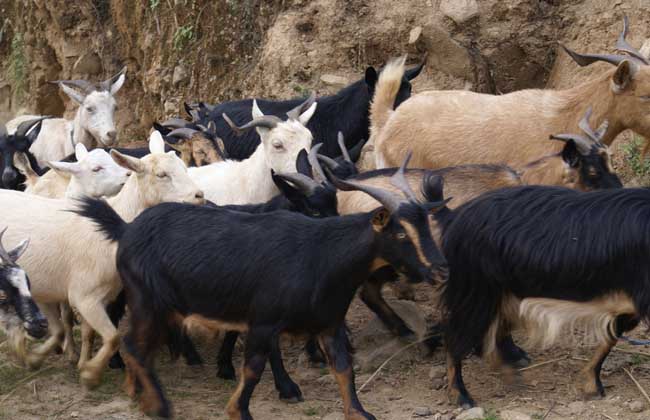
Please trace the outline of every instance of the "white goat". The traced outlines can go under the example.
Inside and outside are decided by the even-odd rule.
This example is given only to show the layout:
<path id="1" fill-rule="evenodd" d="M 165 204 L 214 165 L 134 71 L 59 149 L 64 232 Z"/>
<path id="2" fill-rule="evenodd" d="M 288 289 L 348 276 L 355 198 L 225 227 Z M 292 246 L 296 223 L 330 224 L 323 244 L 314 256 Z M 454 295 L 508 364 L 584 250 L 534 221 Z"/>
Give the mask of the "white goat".
<path id="1" fill-rule="evenodd" d="M 229 160 L 189 169 L 190 176 L 205 193 L 205 198 L 220 205 L 233 204 L 254 204 L 268 201 L 280 192 L 275 185 L 271 176 L 271 169 L 278 173 L 288 173 L 297 172 L 296 161 L 298 153 L 304 149 L 308 150 L 312 142 L 312 133 L 305 127 L 315 111 L 317 104 L 312 96 L 302 104 L 287 113 L 290 119 L 283 121 L 274 116 L 265 116 L 254 100 L 252 111 L 253 120 L 242 127 L 235 126 L 224 113 L 224 117 L 234 131 L 238 132 L 255 127 L 261 139 L 260 143 L 254 153 L 247 159 L 240 161 Z"/>
<path id="2" fill-rule="evenodd" d="M 96 85 L 83 80 L 57 81 L 63 92 L 79 105 L 74 120 L 67 120 L 63 118 L 52 118 L 43 121 L 40 133 L 29 150 L 36 158 L 41 167 L 47 165 L 47 161 L 58 161 L 73 153 L 76 144 L 84 144 L 89 150 L 100 144 L 109 148 L 117 144 L 118 138 L 114 120 L 114 114 L 117 107 L 114 96 L 124 84 L 126 67 L 121 72 L 111 78 Z M 7 129 L 10 133 L 14 132 L 21 122 L 38 117 L 33 115 L 25 115 L 13 119 L 7 123 Z M 73 86 L 82 90 L 77 90 Z"/>
<path id="3" fill-rule="evenodd" d="M 119 334 L 106 313 L 106 304 L 114 300 L 122 287 L 115 263 L 116 246 L 105 240 L 94 224 L 72 212 L 75 208 L 69 201 L 44 198 L 14 191 L 2 190 L 0 194 L 0 219 L 9 226 L 7 242 L 15 244 L 26 236 L 31 236 L 31 245 L 21 260 L 22 265 L 30 275 L 32 294 L 48 321 L 51 335 L 44 343 L 32 349 L 25 361 L 32 367 L 38 367 L 47 355 L 61 344 L 64 330 L 60 318 L 59 303 L 69 303 L 81 316 L 82 346 L 78 365 L 82 384 L 91 387 L 99 383 L 102 371 L 119 346 Z M 112 207 L 126 220 L 133 220 L 143 209 L 165 201 L 204 203 L 203 194 L 189 177 L 185 166 L 174 152 L 165 153 L 163 140 L 159 132 L 153 132 L 149 144 L 151 154 L 139 159 L 124 155 L 114 150 L 110 153 L 117 163 L 133 172 L 119 194 L 108 200 Z M 94 331 L 99 332 L 103 342 L 97 354 L 91 359 L 91 344 Z"/>
<path id="4" fill-rule="evenodd" d="M 118 193 L 125 183 L 131 172 L 116 163 L 104 149 L 93 149 L 90 153 L 82 143 L 75 146 L 75 156 L 78 162 L 47 162 L 52 169 L 40 177 L 33 171 L 26 156 L 22 153 L 14 155 L 14 165 L 26 178 L 26 188 L 24 192 L 44 197 L 55 198 L 89 196 L 93 197 L 112 196 Z"/>

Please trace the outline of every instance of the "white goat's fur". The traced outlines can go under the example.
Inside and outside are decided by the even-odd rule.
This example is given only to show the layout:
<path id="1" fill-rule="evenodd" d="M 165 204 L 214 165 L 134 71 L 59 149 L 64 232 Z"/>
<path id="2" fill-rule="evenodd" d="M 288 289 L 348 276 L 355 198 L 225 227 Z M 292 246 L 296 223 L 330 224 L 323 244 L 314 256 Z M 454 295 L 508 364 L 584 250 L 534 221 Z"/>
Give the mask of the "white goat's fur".
<path id="1" fill-rule="evenodd" d="M 312 142 L 312 135 L 306 125 L 316 109 L 317 103 L 315 103 L 296 119 L 291 119 L 278 123 L 276 127 L 272 129 L 257 127 L 257 131 L 261 139 L 259 146 L 249 158 L 242 161 L 235 161 L 229 160 L 195 168 L 189 168 L 189 175 L 205 193 L 205 198 L 219 205 L 234 204 L 253 204 L 266 202 L 279 193 L 271 177 L 271 169 L 278 173 L 289 173 L 296 172 L 296 161 L 298 153 L 304 149 L 308 150 Z M 254 100 L 252 114 L 254 119 L 264 116 Z"/>
<path id="2" fill-rule="evenodd" d="M 75 145 L 80 143 L 91 149 L 100 144 L 109 148 L 117 144 L 117 136 L 114 118 L 116 103 L 114 96 L 122 86 L 126 77 L 123 73 L 111 86 L 109 91 L 94 91 L 85 95 L 62 83 L 58 83 L 62 90 L 74 101 L 79 105 L 74 119 L 55 118 L 43 120 L 39 135 L 30 148 L 30 152 L 35 156 L 40 166 L 46 166 L 48 161 L 58 161 L 73 153 Z M 6 126 L 9 133 L 13 133 L 21 122 L 39 117 L 32 115 L 23 115 L 8 122 Z"/>
<path id="3" fill-rule="evenodd" d="M 69 211 L 76 207 L 67 200 L 48 199 L 15 191 L 1 190 L 0 218 L 10 227 L 5 235 L 9 244 L 16 243 L 19 238 L 30 237 L 31 245 L 21 260 L 21 265 L 30 274 L 32 296 L 48 319 L 51 335 L 45 343 L 33 349 L 27 360 L 29 365 L 38 366 L 47 354 L 61 344 L 63 329 L 60 318 L 59 303 L 68 303 L 80 313 L 82 323 L 82 350 L 78 365 L 83 383 L 91 386 L 97 384 L 109 359 L 118 347 L 118 333 L 105 311 L 105 306 L 116 297 L 122 287 L 115 263 L 117 245 L 107 241 L 94 224 L 87 219 Z M 109 203 L 124 220 L 131 221 L 144 209 L 165 201 L 200 203 L 204 201 L 200 191 L 188 176 L 186 167 L 174 152 L 164 153 L 164 143 L 159 132 L 153 132 L 150 141 L 150 154 L 141 159 L 125 156 L 114 150 L 111 153 L 116 162 L 134 172 L 118 195 L 109 199 Z M 92 331 L 98 332 L 103 342 L 98 354 L 90 360 Z"/>

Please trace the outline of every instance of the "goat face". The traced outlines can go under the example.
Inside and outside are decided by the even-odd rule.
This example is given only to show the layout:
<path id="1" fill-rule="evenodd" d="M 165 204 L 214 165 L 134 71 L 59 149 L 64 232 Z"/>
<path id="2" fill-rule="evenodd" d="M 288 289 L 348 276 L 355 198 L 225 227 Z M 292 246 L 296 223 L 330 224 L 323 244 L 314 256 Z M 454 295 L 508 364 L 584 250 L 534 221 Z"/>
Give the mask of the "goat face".
<path id="1" fill-rule="evenodd" d="M 1 177 L 3 187 L 9 189 L 17 189 L 19 181 L 18 174 L 13 164 L 15 153 L 27 153 L 32 144 L 40 133 L 42 120 L 48 117 L 42 117 L 31 120 L 25 121 L 18 126 L 13 135 L 4 135 L 0 134 L 0 153 L 2 156 L 4 168 Z M 0 132 L 5 128 L 2 125 Z"/>
<path id="2" fill-rule="evenodd" d="M 30 335 L 36 338 L 42 338 L 47 332 L 47 321 L 38 308 L 31 296 L 29 280 L 25 271 L 15 262 L 26 249 L 28 240 L 25 240 L 10 252 L 6 252 L 0 243 L 0 320 L 5 328 L 9 329 L 15 326 L 22 326 Z"/>
<path id="3" fill-rule="evenodd" d="M 137 182 L 140 198 L 147 208 L 162 202 L 182 202 L 196 204 L 205 204 L 203 193 L 190 178 L 186 167 L 181 159 L 172 151 L 165 153 L 164 148 L 164 142 L 161 135 L 158 131 L 152 131 L 149 142 L 150 154 L 140 159 L 121 154 L 115 150 L 111 150 L 111 155 L 117 164 L 131 170 L 134 174 L 135 179 L 129 182 Z"/>
<path id="4" fill-rule="evenodd" d="M 110 156 L 107 152 L 102 149 L 93 149 L 89 153 L 83 144 L 77 144 L 75 148 L 75 153 L 77 162 L 52 162 L 48 165 L 53 169 L 66 175 L 72 176 L 79 189 L 78 193 L 88 196 L 97 198 L 104 196 L 112 196 L 118 193 L 126 182 L 131 173 L 129 170 L 118 165 Z"/>
<path id="5" fill-rule="evenodd" d="M 611 79 L 611 87 L 614 94 L 616 108 L 620 119 L 625 125 L 646 138 L 650 138 L 650 66 L 623 61 L 614 72 Z"/>
<path id="6" fill-rule="evenodd" d="M 566 167 L 565 171 L 569 174 L 566 178 L 573 180 L 571 187 L 585 191 L 614 188 L 623 188 L 622 182 L 612 168 L 610 152 L 607 146 L 597 143 L 591 145 L 588 152 L 580 150 L 574 142 L 570 141 L 565 144 L 561 154 Z"/>

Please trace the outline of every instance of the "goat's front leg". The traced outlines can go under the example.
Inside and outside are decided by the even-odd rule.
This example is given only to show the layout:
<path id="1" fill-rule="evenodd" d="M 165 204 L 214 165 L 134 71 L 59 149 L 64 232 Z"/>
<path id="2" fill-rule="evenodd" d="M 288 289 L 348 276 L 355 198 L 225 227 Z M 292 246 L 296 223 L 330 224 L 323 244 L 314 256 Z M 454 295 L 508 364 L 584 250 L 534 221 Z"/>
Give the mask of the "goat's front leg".
<path id="1" fill-rule="evenodd" d="M 375 420 L 374 416 L 364 410 L 357 396 L 352 365 L 352 359 L 346 347 L 345 327 L 341 326 L 334 331 L 322 333 L 319 337 L 319 343 L 328 361 L 331 372 L 337 381 L 344 405 L 344 414 L 346 420 Z"/>
<path id="2" fill-rule="evenodd" d="M 231 397 L 227 405 L 226 410 L 231 420 L 252 420 L 253 418 L 250 413 L 249 408 L 250 398 L 263 373 L 270 350 L 273 333 L 271 328 L 263 327 L 251 327 L 248 332 L 245 344 L 245 355 L 242 370 L 237 388 Z"/>
<path id="3" fill-rule="evenodd" d="M 90 360 L 92 356 L 92 352 L 94 344 L 95 333 L 91 326 L 86 322 L 82 319 L 81 326 L 81 348 L 77 366 L 79 370 Z"/>
<path id="4" fill-rule="evenodd" d="M 448 395 L 451 404 L 455 403 L 464 409 L 474 407 L 475 403 L 469 394 L 465 386 L 462 375 L 462 358 L 457 359 L 448 353 L 447 356 L 447 367 L 448 389 Z"/>
<path id="5" fill-rule="evenodd" d="M 271 344 L 270 357 L 269 359 L 273 375 L 275 386 L 279 393 L 279 398 L 284 401 L 291 403 L 297 403 L 303 401 L 302 393 L 299 387 L 291 378 L 283 365 L 282 356 L 279 343 L 280 335 L 275 334 L 272 339 Z"/>
<path id="6" fill-rule="evenodd" d="M 64 337 L 64 328 L 61 322 L 59 304 L 57 303 L 46 303 L 48 304 L 39 303 L 39 307 L 44 316 L 47 318 L 50 336 L 45 342 L 27 352 L 25 363 L 31 368 L 35 369 L 39 368 L 42 364 L 45 358 L 62 344 Z"/>

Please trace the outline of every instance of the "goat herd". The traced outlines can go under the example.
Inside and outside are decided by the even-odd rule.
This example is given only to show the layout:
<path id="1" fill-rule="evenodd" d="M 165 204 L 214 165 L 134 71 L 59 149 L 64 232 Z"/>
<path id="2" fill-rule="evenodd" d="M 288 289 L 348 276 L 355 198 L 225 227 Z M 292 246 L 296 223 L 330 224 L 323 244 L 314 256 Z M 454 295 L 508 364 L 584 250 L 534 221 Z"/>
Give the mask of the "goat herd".
<path id="1" fill-rule="evenodd" d="M 301 401 L 301 390 L 284 369 L 280 349 L 280 334 L 304 335 L 310 359 L 327 362 L 340 388 L 346 419 L 374 419 L 357 399 L 345 315 L 358 288 L 363 302 L 398 336 L 413 339 L 415 334 L 381 297 L 382 285 L 394 281 L 427 282 L 438 288 L 442 318 L 426 343 L 433 349 L 442 339 L 447 352 L 449 398 L 466 408 L 475 404 L 462 381 L 462 360 L 474 351 L 500 366 L 520 366 L 529 362 L 528 354 L 514 343 L 510 332 L 521 327 L 537 345 L 547 346 L 579 325 L 598 348 L 581 373 L 577 388 L 586 395 L 604 395 L 599 369 L 619 336 L 650 316 L 650 190 L 625 188 L 613 170 L 608 146 L 625 128 L 650 136 L 650 66 L 648 60 L 626 42 L 627 18 L 615 49 L 621 54 L 582 54 L 563 48 L 582 67 L 602 60 L 615 66 L 568 90 L 527 90 L 496 96 L 460 91 L 430 91 L 411 96 L 411 83 L 424 65 L 405 71 L 404 58 L 391 61 L 379 72 L 369 66 L 363 78 L 332 96 L 285 101 L 245 100 L 209 105 L 201 102 L 185 105 L 191 119 L 174 118 L 153 126 L 148 149 L 116 149 L 115 96 L 125 81 L 125 70 L 100 85 L 81 80 L 57 81 L 61 89 L 79 106 L 74 120 L 36 116 L 21 116 L 0 127 L 0 149 L 3 159 L 0 216 L 5 243 L 15 246 L 11 252 L 0 246 L 0 320 L 18 357 L 29 367 L 36 368 L 56 349 L 77 362 L 83 386 L 96 386 L 106 366 L 126 368 L 126 390 L 148 414 L 169 417 L 172 411 L 155 373 L 154 353 L 162 344 L 191 363 L 202 362 L 187 331 L 195 326 L 226 331 L 218 359 L 218 377 L 236 379 L 231 357 L 239 334 L 245 333 L 243 362 L 238 385 L 226 407 L 231 419 L 250 419 L 249 401 L 268 360 L 281 399 Z M 129 307 L 128 329 L 121 343 L 116 325 Z M 81 348 L 77 353 L 72 332 L 75 315 L 81 323 Z M 102 346 L 93 354 L 93 335 L 100 334 Z"/>

